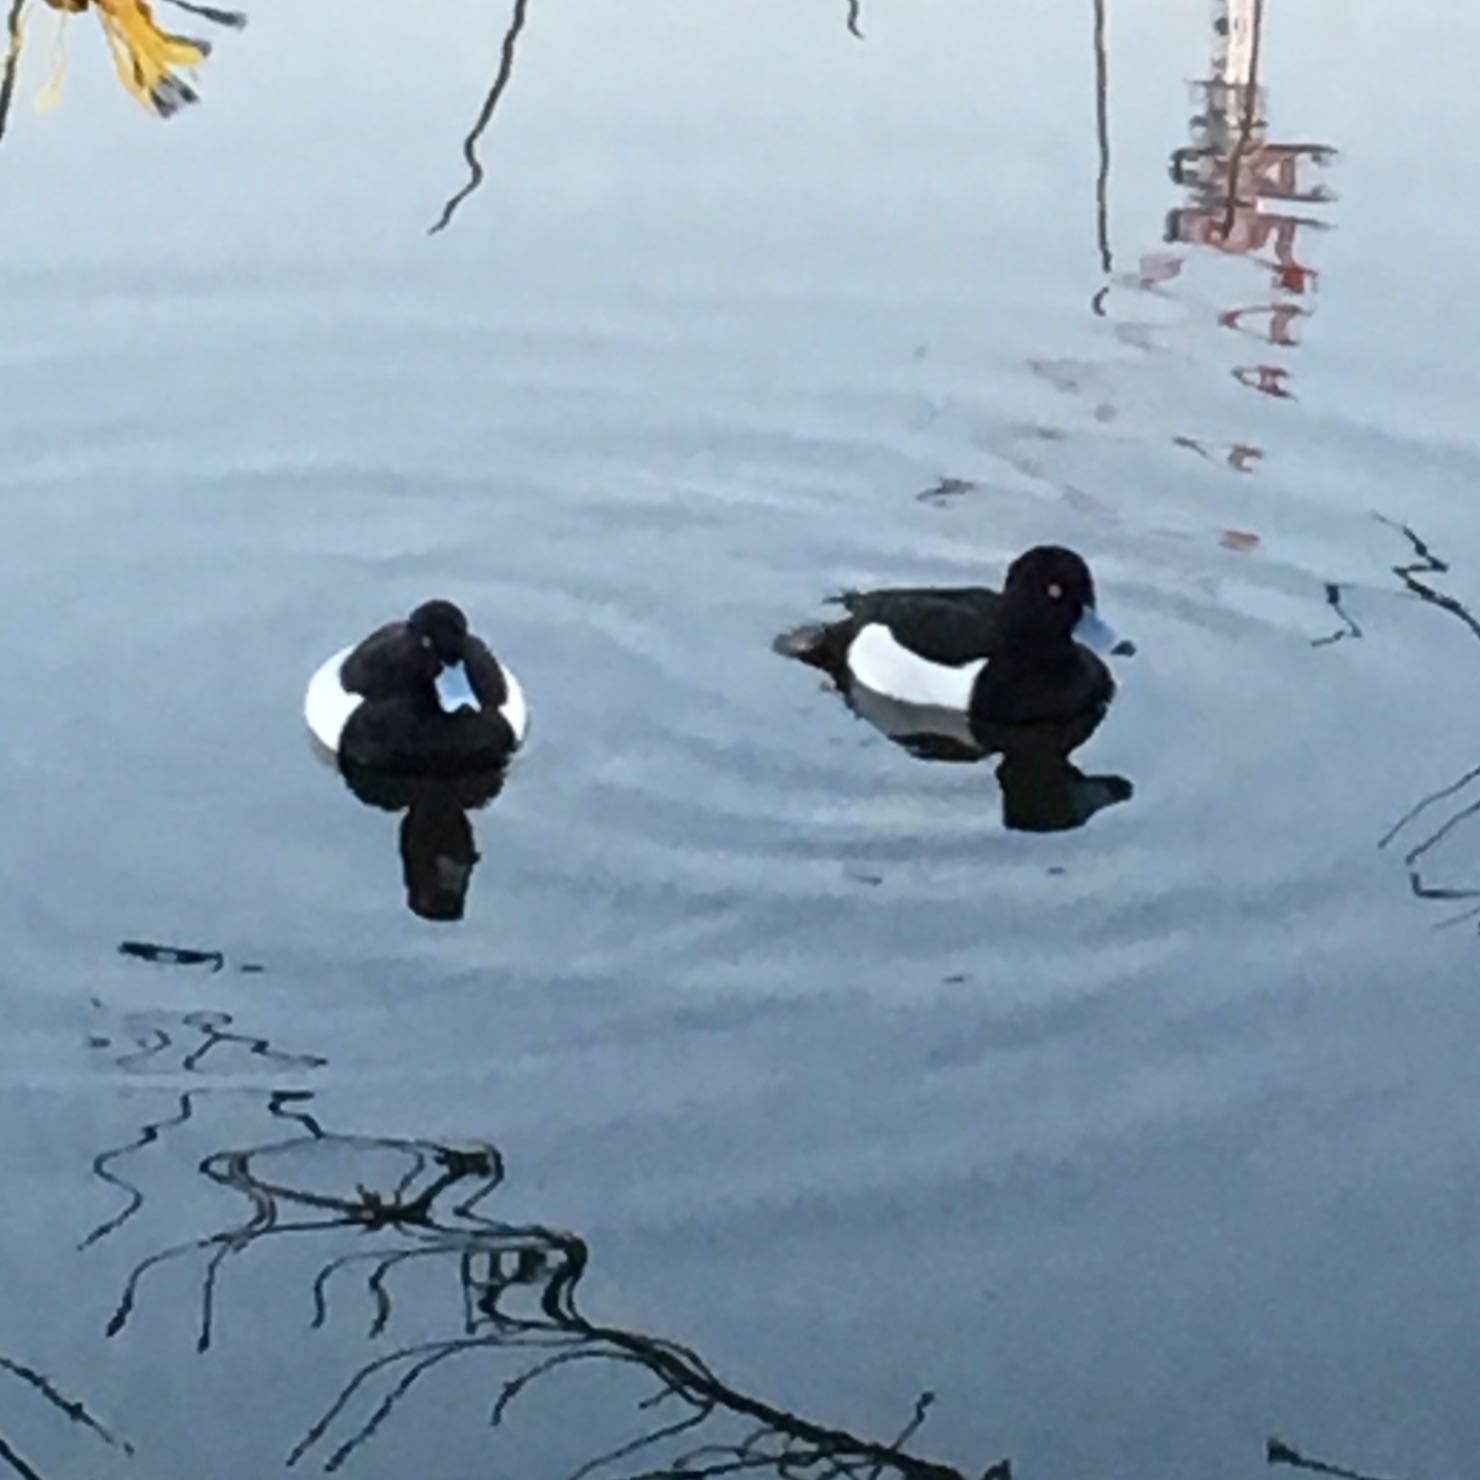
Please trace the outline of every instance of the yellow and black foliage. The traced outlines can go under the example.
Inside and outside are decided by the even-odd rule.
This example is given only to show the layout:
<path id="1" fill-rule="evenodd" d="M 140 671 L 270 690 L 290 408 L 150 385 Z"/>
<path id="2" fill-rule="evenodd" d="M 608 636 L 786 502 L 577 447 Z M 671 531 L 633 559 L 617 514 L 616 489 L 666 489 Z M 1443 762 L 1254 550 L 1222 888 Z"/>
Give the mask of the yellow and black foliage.
<path id="1" fill-rule="evenodd" d="M 64 19 L 91 11 L 98 19 L 122 84 L 141 104 L 159 117 L 168 117 L 199 98 L 189 76 L 210 54 L 211 43 L 205 38 L 174 33 L 160 24 L 148 0 L 40 0 L 47 8 L 60 13 Z M 15 73 L 25 36 L 28 0 L 12 0 L 8 18 L 8 46 L 4 74 L 0 82 L 0 135 L 2 137 L 15 85 Z M 240 29 L 246 22 L 243 13 L 187 0 L 165 0 L 169 5 L 217 25 Z"/>

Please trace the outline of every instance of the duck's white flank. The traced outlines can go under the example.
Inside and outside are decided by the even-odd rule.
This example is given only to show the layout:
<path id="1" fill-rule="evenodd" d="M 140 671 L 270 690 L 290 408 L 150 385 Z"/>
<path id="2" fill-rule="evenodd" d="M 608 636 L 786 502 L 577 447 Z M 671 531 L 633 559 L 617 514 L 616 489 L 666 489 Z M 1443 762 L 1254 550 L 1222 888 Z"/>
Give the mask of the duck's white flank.
<path id="1" fill-rule="evenodd" d="M 344 727 L 361 702 L 361 697 L 344 689 L 340 679 L 340 669 L 353 648 L 351 644 L 336 652 L 312 676 L 305 696 L 304 711 L 306 721 L 315 738 L 329 750 L 336 753 Z"/>
<path id="2" fill-rule="evenodd" d="M 344 689 L 340 676 L 341 667 L 355 646 L 351 645 L 340 650 L 324 662 L 311 678 L 305 695 L 304 715 L 311 732 L 329 751 L 337 753 L 344 728 L 362 701 L 362 697 Z M 451 713 L 463 705 L 478 708 L 478 702 L 469 682 L 464 665 L 459 664 L 442 672 L 437 681 L 439 700 L 444 710 Z M 507 696 L 499 711 L 510 726 L 516 744 L 523 742 L 528 723 L 528 709 L 522 688 L 512 672 L 503 668 Z"/>
<path id="3" fill-rule="evenodd" d="M 975 681 L 987 662 L 982 658 L 958 666 L 934 662 L 900 644 L 884 624 L 870 623 L 861 628 L 851 643 L 847 655 L 847 668 L 860 683 L 879 693 L 910 704 L 967 710 Z"/>
<path id="4" fill-rule="evenodd" d="M 528 711 L 523 691 L 515 675 L 505 666 L 502 670 L 507 690 L 507 696 L 499 711 L 510 726 L 516 744 L 523 743 L 528 721 Z"/>

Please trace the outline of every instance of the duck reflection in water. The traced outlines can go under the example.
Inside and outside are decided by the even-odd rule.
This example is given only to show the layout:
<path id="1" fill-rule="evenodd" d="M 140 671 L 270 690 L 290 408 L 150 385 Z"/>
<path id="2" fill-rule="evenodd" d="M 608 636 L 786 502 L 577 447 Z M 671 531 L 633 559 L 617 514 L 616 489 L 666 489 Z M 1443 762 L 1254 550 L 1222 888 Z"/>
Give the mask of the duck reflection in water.
<path id="1" fill-rule="evenodd" d="M 405 619 L 387 623 L 326 659 L 309 679 L 303 711 L 316 754 L 339 769 L 353 793 L 365 804 L 405 814 L 399 834 L 408 907 L 423 919 L 460 921 L 478 854 L 467 812 L 487 805 L 502 788 L 507 769 L 526 736 L 528 711 L 522 688 L 513 673 L 471 629 L 465 613 L 451 601 L 439 598 L 422 603 Z"/>
<path id="2" fill-rule="evenodd" d="M 1094 580 L 1080 555 L 1062 547 L 1040 546 L 1019 556 L 1010 567 L 1001 593 L 987 588 L 919 588 L 848 592 L 837 599 L 848 615 L 829 623 L 806 624 L 778 636 L 774 649 L 828 673 L 851 708 L 904 748 L 924 759 L 964 762 L 999 754 L 1004 824 L 1018 831 L 1054 831 L 1080 826 L 1102 807 L 1130 798 L 1132 784 L 1120 775 L 1085 776 L 1067 758 L 1095 732 L 1108 710 L 1116 685 L 1100 653 L 1127 657 L 1136 650 L 1098 615 Z"/>
<path id="3" fill-rule="evenodd" d="M 1070 762 L 1069 755 L 1092 736 L 1104 717 L 1103 707 L 1074 721 L 1017 726 L 995 725 L 940 707 L 909 705 L 852 683 L 839 689 L 851 710 L 918 759 L 969 764 L 1000 756 L 995 773 L 1002 792 L 1002 821 L 1009 830 L 1032 832 L 1064 831 L 1082 826 L 1098 811 L 1133 797 L 1132 781 L 1118 774 L 1086 774 Z"/>
<path id="4" fill-rule="evenodd" d="M 387 774 L 341 762 L 340 770 L 349 788 L 362 803 L 391 812 L 403 812 L 398 835 L 407 906 L 415 915 L 431 921 L 454 922 L 463 919 L 472 876 L 479 857 L 469 813 L 489 805 L 502 790 L 507 767 L 492 768 L 458 777 L 413 777 Z"/>

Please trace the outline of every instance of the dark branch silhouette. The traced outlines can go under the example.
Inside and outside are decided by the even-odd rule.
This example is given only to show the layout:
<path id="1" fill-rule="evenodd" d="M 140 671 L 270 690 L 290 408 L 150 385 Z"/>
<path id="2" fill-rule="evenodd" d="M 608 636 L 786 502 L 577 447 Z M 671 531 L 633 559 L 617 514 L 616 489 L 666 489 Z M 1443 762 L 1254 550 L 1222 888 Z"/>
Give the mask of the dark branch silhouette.
<path id="1" fill-rule="evenodd" d="M 1480 621 L 1464 602 L 1419 577 L 1447 573 L 1450 568 L 1410 526 L 1377 514 L 1380 523 L 1401 533 L 1410 544 L 1414 558 L 1391 567 L 1408 592 L 1456 619 L 1473 635 L 1480 639 Z M 1424 899 L 1455 902 L 1480 900 L 1480 887 L 1429 884 L 1419 866 L 1421 860 L 1471 818 L 1480 813 L 1480 798 L 1465 801 L 1405 851 L 1403 858 L 1413 895 Z M 1409 826 L 1441 802 L 1460 800 L 1480 776 L 1478 765 L 1423 797 L 1398 819 L 1379 841 L 1378 848 L 1387 848 Z M 1480 915 L 1479 903 L 1441 922 L 1442 926 L 1451 926 Z"/>
<path id="2" fill-rule="evenodd" d="M 21 48 L 21 16 L 26 0 L 12 0 L 7 16 L 6 39 L 7 49 L 3 71 L 0 75 L 0 141 L 4 138 L 9 119 L 12 104 Z"/>
<path id="3" fill-rule="evenodd" d="M 311 1329 L 324 1328 L 330 1317 L 332 1295 L 348 1280 L 359 1284 L 369 1301 L 368 1337 L 388 1337 L 395 1323 L 397 1278 L 410 1267 L 446 1271 L 459 1315 L 456 1328 L 446 1337 L 393 1346 L 360 1366 L 288 1454 L 289 1466 L 317 1456 L 327 1472 L 340 1469 L 397 1413 L 405 1396 L 445 1364 L 471 1356 L 522 1355 L 527 1362 L 493 1391 L 489 1417 L 496 1428 L 530 1389 L 575 1366 L 590 1364 L 643 1375 L 654 1386 L 636 1405 L 639 1431 L 579 1464 L 568 1480 L 679 1480 L 761 1472 L 803 1480 L 965 1480 L 959 1470 L 909 1451 L 933 1398 L 923 1393 L 893 1440 L 869 1439 L 804 1417 L 730 1386 L 692 1348 L 673 1340 L 594 1321 L 579 1308 L 576 1294 L 590 1255 L 581 1237 L 538 1223 L 503 1224 L 481 1211 L 506 1175 L 501 1153 L 486 1141 L 456 1147 L 424 1140 L 348 1135 L 326 1130 L 310 1112 L 307 1091 L 278 1091 L 267 1097 L 269 1115 L 294 1127 L 289 1135 L 259 1146 L 216 1152 L 200 1164 L 205 1177 L 242 1197 L 245 1215 L 234 1226 L 171 1245 L 141 1260 L 126 1279 L 107 1334 L 124 1332 L 144 1291 L 164 1267 L 195 1256 L 204 1257 L 197 1348 L 204 1352 L 214 1340 L 219 1282 L 227 1261 L 284 1234 L 333 1240 L 354 1232 L 356 1247 L 330 1249 L 308 1287 Z M 986 1472 L 986 1480 L 1010 1480 L 1010 1467 L 1002 1461 Z"/>
<path id="4" fill-rule="evenodd" d="M 209 20 L 215 23 L 230 28 L 243 29 L 248 21 L 246 15 L 240 11 L 228 10 L 208 5 L 196 3 L 192 0 L 166 0 L 174 7 Z"/>
<path id="5" fill-rule="evenodd" d="M 174 1072 L 197 1073 L 211 1054 L 229 1047 L 244 1049 L 248 1055 L 279 1067 L 309 1069 L 320 1067 L 328 1061 L 317 1055 L 287 1053 L 274 1049 L 266 1039 L 231 1031 L 232 1015 L 220 1011 L 202 1010 L 134 1024 L 122 1042 L 106 1036 L 94 1037 L 92 1047 L 113 1050 L 113 1065 L 128 1072 L 143 1072 L 166 1066 L 155 1062 L 174 1050 L 174 1058 L 167 1067 Z M 161 1118 L 146 1122 L 132 1139 L 97 1153 L 91 1165 L 95 1177 L 124 1194 L 124 1203 L 119 1211 L 93 1228 L 77 1246 L 84 1250 L 115 1232 L 138 1213 L 145 1199 L 141 1188 L 115 1170 L 116 1164 L 160 1140 L 168 1131 L 192 1119 L 198 1090 L 186 1090 L 178 1094 L 175 1109 Z M 190 956 L 220 954 L 191 952 Z M 186 1037 L 199 1042 L 176 1042 Z"/>
<path id="6" fill-rule="evenodd" d="M 1307 1457 L 1277 1438 L 1271 1437 L 1267 1442 L 1266 1458 L 1269 1465 L 1283 1465 L 1338 1477 L 1342 1480 L 1379 1480 L 1379 1478 L 1347 1467 Z"/>
<path id="7" fill-rule="evenodd" d="M 1480 622 L 1464 603 L 1418 579 L 1420 575 L 1449 572 L 1449 564 L 1435 556 L 1429 546 L 1407 525 L 1377 514 L 1378 521 L 1401 532 L 1412 544 L 1415 558 L 1412 562 L 1393 566 L 1393 571 L 1405 585 L 1406 589 L 1423 600 L 1444 610 L 1464 624 L 1475 637 L 1480 638 Z"/>
<path id="8" fill-rule="evenodd" d="M 87 1407 L 81 1400 L 67 1396 L 55 1383 L 38 1369 L 8 1357 L 0 1356 L 0 1371 L 16 1379 L 72 1423 L 83 1427 L 108 1446 L 129 1455 L 134 1453 L 132 1445 L 116 1436 Z M 42 1475 L 0 1434 L 0 1465 L 27 1480 L 43 1480 Z"/>
<path id="9" fill-rule="evenodd" d="M 469 177 L 465 184 L 447 200 L 438 219 L 428 232 L 434 235 L 445 229 L 464 201 L 481 187 L 485 177 L 485 170 L 478 153 L 478 144 L 491 122 L 512 77 L 518 39 L 525 23 L 529 0 L 514 0 L 510 23 L 503 37 L 499 67 L 481 108 L 463 143 L 463 156 L 467 164 Z"/>
<path id="10" fill-rule="evenodd" d="M 1105 0 L 1094 0 L 1093 44 L 1095 60 L 1096 90 L 1095 94 L 1098 161 L 1096 188 L 1096 209 L 1097 241 L 1102 273 L 1109 274 L 1113 267 L 1108 225 L 1108 185 L 1110 170 L 1110 151 L 1108 105 L 1108 68 L 1106 38 Z M 1103 301 L 1099 296 L 1107 290 L 1103 287 L 1096 295 L 1102 307 Z"/>
<path id="11" fill-rule="evenodd" d="M 861 27 L 861 0 L 847 0 L 847 29 L 855 38 L 861 40 L 865 39 Z"/>
<path id="12" fill-rule="evenodd" d="M 1325 586 L 1325 601 L 1339 617 L 1343 624 L 1330 633 L 1312 640 L 1311 645 L 1317 647 L 1331 645 L 1349 638 L 1362 638 L 1364 634 L 1360 626 L 1342 605 L 1342 588 L 1338 583 L 1327 582 Z"/>

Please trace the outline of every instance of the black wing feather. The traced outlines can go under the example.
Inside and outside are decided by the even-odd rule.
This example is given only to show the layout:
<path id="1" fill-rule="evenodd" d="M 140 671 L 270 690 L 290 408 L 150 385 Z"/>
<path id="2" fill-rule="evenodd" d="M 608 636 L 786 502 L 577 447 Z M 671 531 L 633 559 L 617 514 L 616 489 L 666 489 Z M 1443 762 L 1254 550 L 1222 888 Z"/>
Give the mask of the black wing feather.
<path id="1" fill-rule="evenodd" d="M 996 594 L 989 591 L 958 591 L 923 589 L 848 594 L 844 600 L 858 627 L 878 622 L 888 627 L 897 642 L 929 661 L 958 665 L 993 656 L 996 646 Z"/>
<path id="2" fill-rule="evenodd" d="M 340 680 L 346 690 L 360 695 L 371 702 L 404 697 L 430 678 L 427 656 L 404 622 L 391 622 L 371 633 L 346 658 L 340 670 Z"/>

